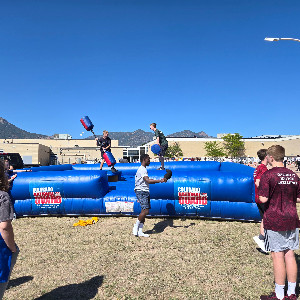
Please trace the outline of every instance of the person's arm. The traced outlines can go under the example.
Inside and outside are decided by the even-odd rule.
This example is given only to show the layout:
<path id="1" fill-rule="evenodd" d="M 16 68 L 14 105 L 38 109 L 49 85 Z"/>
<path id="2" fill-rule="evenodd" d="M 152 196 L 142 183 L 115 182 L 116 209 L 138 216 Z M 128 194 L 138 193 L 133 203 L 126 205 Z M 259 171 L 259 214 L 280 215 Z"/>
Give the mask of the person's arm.
<path id="1" fill-rule="evenodd" d="M 266 177 L 266 172 L 261 175 L 261 176 L 259 184 L 258 189 L 259 200 L 263 203 L 266 203 L 269 199 L 269 179 L 267 175 Z"/>
<path id="2" fill-rule="evenodd" d="M 298 183 L 297 194 L 297 203 L 300 203 L 300 179 L 298 179 Z"/>
<path id="3" fill-rule="evenodd" d="M 255 182 L 256 187 L 258 188 L 259 187 L 260 179 L 256 179 Z"/>
<path id="4" fill-rule="evenodd" d="M 164 178 L 158 180 L 152 179 L 151 180 L 148 176 L 144 176 L 143 178 L 145 182 L 147 182 L 148 184 L 163 183 L 168 181 Z"/>
<path id="5" fill-rule="evenodd" d="M 156 144 L 160 145 L 159 140 L 159 134 L 158 130 L 155 130 L 154 134 L 155 133 L 156 140 Z"/>
<path id="6" fill-rule="evenodd" d="M 102 149 L 107 150 L 110 148 L 111 148 L 111 140 L 108 141 L 108 146 Z"/>
<path id="7" fill-rule="evenodd" d="M 14 175 L 9 179 L 8 180 L 9 185 L 17 176 L 17 174 Z"/>
<path id="8" fill-rule="evenodd" d="M 265 203 L 269 200 L 268 199 L 267 197 L 259 196 L 259 200 L 263 203 Z"/>
<path id="9" fill-rule="evenodd" d="M 0 225 L 0 232 L 3 239 L 8 247 L 12 252 L 16 252 L 17 251 L 15 242 L 14 237 L 13 226 L 12 228 L 11 220 L 6 220 L 8 221 L 1 222 Z"/>

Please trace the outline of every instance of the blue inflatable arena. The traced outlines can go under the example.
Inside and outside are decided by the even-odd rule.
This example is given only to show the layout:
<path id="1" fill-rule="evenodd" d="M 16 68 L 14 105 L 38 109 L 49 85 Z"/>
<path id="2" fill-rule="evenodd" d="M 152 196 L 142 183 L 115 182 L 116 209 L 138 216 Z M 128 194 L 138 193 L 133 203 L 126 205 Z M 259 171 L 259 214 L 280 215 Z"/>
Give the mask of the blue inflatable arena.
<path id="1" fill-rule="evenodd" d="M 117 173 L 112 173 L 109 168 L 99 171 L 99 164 L 93 165 L 86 164 L 76 165 L 62 165 L 32 168 L 32 172 L 20 173 L 13 183 L 11 194 L 17 216 L 43 216 L 47 215 L 78 216 L 90 216 L 113 215 L 135 216 L 140 213 L 140 206 L 134 192 L 134 186 L 135 174 L 140 164 L 116 164 Z M 253 177 L 254 168 L 238 164 L 226 162 L 222 163 L 212 161 L 202 162 L 202 161 L 165 162 L 165 167 L 173 172 L 172 178 L 166 183 L 150 185 L 151 204 L 150 215 L 159 217 L 168 216 L 174 217 L 178 216 L 212 218 L 255 221 L 260 221 L 260 216 L 255 201 L 255 193 Z M 151 163 L 147 169 L 150 178 L 159 179 L 164 176 L 165 171 L 157 170 L 159 163 Z"/>

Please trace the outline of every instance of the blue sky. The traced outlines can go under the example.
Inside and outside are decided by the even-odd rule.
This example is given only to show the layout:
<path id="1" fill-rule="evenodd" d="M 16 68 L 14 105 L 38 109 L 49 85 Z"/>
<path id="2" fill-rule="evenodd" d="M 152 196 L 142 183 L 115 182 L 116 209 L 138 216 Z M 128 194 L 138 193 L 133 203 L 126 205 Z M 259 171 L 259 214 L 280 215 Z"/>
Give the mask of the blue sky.
<path id="1" fill-rule="evenodd" d="M 95 126 L 95 132 L 99 134 L 105 129 L 111 131 L 133 131 L 137 129 L 149 131 L 149 123 L 154 122 L 167 134 L 186 129 L 205 132 L 215 137 L 219 133 L 238 132 L 246 137 L 264 134 L 300 134 L 299 117 L 299 98 L 300 43 L 292 41 L 264 42 L 265 37 L 285 37 L 300 38 L 300 1 L 252 0 L 180 0 L 25 0 L 0 1 L 0 95 L 1 105 L 0 116 L 17 126 L 28 131 L 50 135 L 57 133 L 69 133 L 76 139 L 84 129 L 79 121 L 82 116 L 89 115 Z M 89 135 L 86 131 L 84 137 Z"/>

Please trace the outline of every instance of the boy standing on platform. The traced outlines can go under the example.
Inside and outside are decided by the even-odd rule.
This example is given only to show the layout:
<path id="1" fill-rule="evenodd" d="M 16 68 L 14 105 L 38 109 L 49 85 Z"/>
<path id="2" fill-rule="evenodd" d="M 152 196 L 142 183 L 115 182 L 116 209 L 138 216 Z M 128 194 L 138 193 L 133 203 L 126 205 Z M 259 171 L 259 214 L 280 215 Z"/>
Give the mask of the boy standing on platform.
<path id="1" fill-rule="evenodd" d="M 263 252 L 266 252 L 264 245 L 264 237 L 265 239 L 264 233 L 263 220 L 264 208 L 265 204 L 260 201 L 259 198 L 258 193 L 258 189 L 260 181 L 261 176 L 268 170 L 267 167 L 267 149 L 260 149 L 257 153 L 259 159 L 261 163 L 260 164 L 255 170 L 254 172 L 255 194 L 255 201 L 258 207 L 260 215 L 262 219 L 260 227 L 260 232 L 259 236 L 257 236 L 253 237 L 254 240 Z"/>
<path id="2" fill-rule="evenodd" d="M 141 211 L 135 224 L 133 228 L 133 235 L 143 237 L 149 237 L 149 235 L 142 232 L 146 216 L 149 212 L 150 207 L 151 209 L 150 203 L 150 199 L 149 184 L 151 184 L 167 182 L 167 178 L 163 178 L 159 180 L 149 179 L 146 167 L 150 165 L 150 158 L 148 154 L 142 154 L 140 158 L 141 166 L 139 167 L 135 176 L 135 188 L 134 190 L 136 194 L 138 201 L 141 206 Z"/>
<path id="3" fill-rule="evenodd" d="M 299 249 L 299 220 L 296 208 L 296 202 L 300 202 L 300 180 L 296 173 L 284 167 L 283 161 L 285 154 L 285 149 L 279 145 L 275 145 L 268 148 L 267 153 L 268 162 L 273 168 L 264 173 L 261 178 L 259 188 L 259 198 L 261 202 L 266 203 L 264 217 L 263 219 L 265 232 L 265 246 L 266 250 L 271 252 L 273 263 L 273 269 L 275 281 L 275 292 L 268 296 L 261 296 L 261 300 L 280 300 L 284 299 L 297 300 L 295 292 L 297 276 L 297 264 L 295 259 L 294 250 Z M 286 297 L 284 291 L 286 276 L 288 281 L 288 288 Z"/>
<path id="4" fill-rule="evenodd" d="M 160 146 L 161 150 L 159 155 L 159 159 L 161 163 L 161 168 L 160 166 L 159 170 L 164 170 L 164 155 L 168 148 L 168 142 L 162 131 L 158 130 L 156 127 L 156 123 L 151 123 L 150 125 L 150 129 L 153 130 L 156 138 L 156 144 L 158 144 Z"/>
<path id="5" fill-rule="evenodd" d="M 95 139 L 97 143 L 97 147 L 98 145 L 100 148 L 102 158 L 100 166 L 100 170 L 102 170 L 105 160 L 103 157 L 104 153 L 107 152 L 111 152 L 111 140 L 108 135 L 109 135 L 108 131 L 104 130 L 103 132 L 103 136 L 98 139 L 98 138 Z M 118 171 L 113 167 L 110 169 L 114 172 Z"/>

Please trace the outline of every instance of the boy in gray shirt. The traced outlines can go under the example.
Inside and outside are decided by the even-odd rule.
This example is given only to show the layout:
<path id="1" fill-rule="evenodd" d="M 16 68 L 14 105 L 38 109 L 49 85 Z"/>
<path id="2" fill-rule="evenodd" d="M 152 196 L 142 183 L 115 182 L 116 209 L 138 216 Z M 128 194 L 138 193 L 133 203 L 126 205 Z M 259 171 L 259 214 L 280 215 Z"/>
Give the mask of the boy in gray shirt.
<path id="1" fill-rule="evenodd" d="M 142 232 L 146 216 L 149 212 L 150 207 L 151 209 L 150 203 L 150 199 L 149 184 L 151 184 L 167 182 L 167 178 L 163 178 L 159 180 L 149 179 L 148 174 L 146 167 L 150 165 L 150 158 L 148 154 L 142 154 L 140 158 L 141 166 L 139 167 L 135 176 L 135 188 L 134 190 L 136 194 L 138 201 L 141 206 L 141 211 L 135 224 L 133 228 L 133 235 L 143 237 L 149 237 L 149 235 Z"/>

